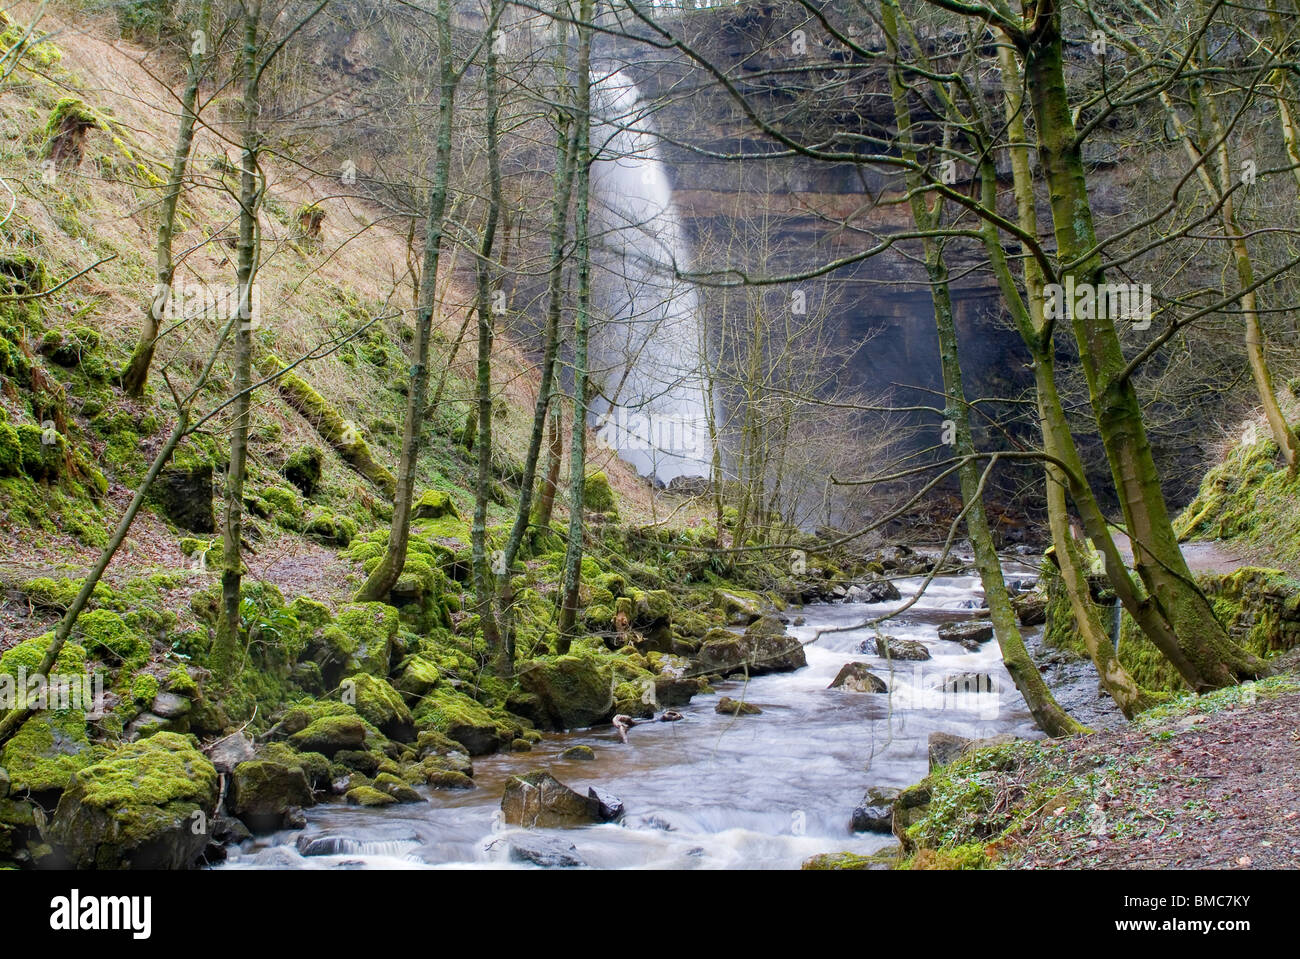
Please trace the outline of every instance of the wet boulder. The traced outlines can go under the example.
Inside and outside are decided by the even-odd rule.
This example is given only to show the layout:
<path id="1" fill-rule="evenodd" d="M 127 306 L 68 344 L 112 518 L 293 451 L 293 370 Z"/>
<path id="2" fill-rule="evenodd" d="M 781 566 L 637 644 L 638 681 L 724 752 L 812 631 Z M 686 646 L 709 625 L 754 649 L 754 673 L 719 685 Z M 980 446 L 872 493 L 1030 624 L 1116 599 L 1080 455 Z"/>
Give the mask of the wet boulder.
<path id="1" fill-rule="evenodd" d="M 994 627 L 990 620 L 971 620 L 942 624 L 938 629 L 939 638 L 960 643 L 964 645 L 973 644 L 982 644 L 994 638 Z"/>
<path id="2" fill-rule="evenodd" d="M 623 817 L 624 810 L 621 801 L 592 789 L 584 796 L 553 777 L 544 770 L 535 770 L 523 776 L 511 777 L 507 783 L 501 802 L 502 819 L 506 824 L 531 828 L 550 828 L 579 826 L 595 823 L 615 821 Z"/>
<path id="3" fill-rule="evenodd" d="M 867 664 L 858 662 L 851 662 L 843 665 L 827 689 L 841 689 L 854 692 L 875 693 L 882 693 L 887 692 L 888 688 L 885 682 L 871 672 Z"/>
<path id="4" fill-rule="evenodd" d="M 216 811 L 220 777 L 210 761 L 184 735 L 162 732 L 147 739 L 119 747 L 102 760 L 77 772 L 62 796 L 47 834 L 74 868 L 182 869 L 193 865 L 208 843 L 208 826 Z"/>
<path id="5" fill-rule="evenodd" d="M 546 868 L 571 868 L 588 866 L 572 843 L 559 837 L 540 836 L 524 833 L 510 836 L 506 841 L 509 859 L 513 862 L 528 863 Z"/>
<path id="6" fill-rule="evenodd" d="M 893 805 L 899 794 L 899 790 L 889 788 L 873 787 L 867 790 L 862 800 L 852 811 L 850 826 L 852 832 L 861 832 L 890 833 L 893 813 Z"/>
<path id="7" fill-rule="evenodd" d="M 807 665 L 806 655 L 802 644 L 797 638 L 787 635 L 783 624 L 775 616 L 767 615 L 753 622 L 742 635 L 715 629 L 707 633 L 696 659 L 697 667 L 704 672 L 725 675 L 743 671 L 752 676 L 770 673 L 791 671 Z"/>
<path id="8" fill-rule="evenodd" d="M 843 601 L 847 603 L 857 603 L 872 604 L 901 598 L 901 594 L 893 582 L 882 577 L 870 580 L 864 583 L 853 584 L 847 588 Z"/>
<path id="9" fill-rule="evenodd" d="M 254 833 L 269 833 L 286 827 L 294 809 L 314 804 L 313 793 L 306 774 L 302 768 L 265 760 L 245 761 L 236 766 L 231 777 L 227 808 Z"/>
<path id="10" fill-rule="evenodd" d="M 923 661 L 931 659 L 931 653 L 924 643 L 917 640 L 909 640 L 886 636 L 880 636 L 873 641 L 876 654 L 887 659 L 913 661 Z"/>
<path id="11" fill-rule="evenodd" d="M 1047 617 L 1047 598 L 1043 595 L 1036 593 L 1029 593 L 1012 597 L 1011 603 L 1021 626 L 1029 627 L 1043 624 Z"/>
<path id="12" fill-rule="evenodd" d="M 722 696 L 715 707 L 715 713 L 736 716 L 755 715 L 763 713 L 761 709 L 753 703 Z"/>

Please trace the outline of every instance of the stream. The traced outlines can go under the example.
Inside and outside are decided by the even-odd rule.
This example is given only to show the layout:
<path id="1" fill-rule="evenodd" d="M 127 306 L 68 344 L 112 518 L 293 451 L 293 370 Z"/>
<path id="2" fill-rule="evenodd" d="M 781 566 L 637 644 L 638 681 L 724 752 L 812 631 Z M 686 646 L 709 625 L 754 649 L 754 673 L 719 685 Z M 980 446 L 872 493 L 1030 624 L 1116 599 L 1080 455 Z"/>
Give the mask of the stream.
<path id="1" fill-rule="evenodd" d="M 541 767 L 582 793 L 591 785 L 624 800 L 624 822 L 564 830 L 530 830 L 528 840 L 564 849 L 594 868 L 796 868 L 812 854 L 844 851 L 868 854 L 894 843 L 892 836 L 850 832 L 850 814 L 869 786 L 906 787 L 927 775 L 927 737 L 938 730 L 975 738 L 1007 733 L 1031 739 L 1040 735 L 1001 663 L 996 641 L 972 651 L 937 636 L 940 623 L 971 617 L 983 594 L 976 575 L 936 577 L 920 601 L 881 628 L 888 636 L 924 642 L 933 658 L 922 662 L 890 662 L 874 654 L 872 629 L 827 633 L 806 648 L 808 666 L 793 672 L 717 683 L 715 694 L 695 696 L 679 722 L 638 724 L 624 746 L 611 726 L 549 735 L 530 752 L 497 754 L 474 759 L 475 790 L 421 790 L 429 802 L 375 810 L 330 803 L 306 809 L 307 829 L 255 838 L 230 851 L 225 868 L 539 868 L 510 860 L 510 838 L 524 832 L 501 824 L 498 809 L 507 777 Z M 822 629 L 852 625 L 902 605 L 922 581 L 918 578 L 897 581 L 903 600 L 874 604 L 816 604 L 799 611 L 806 622 L 788 629 L 807 644 Z M 842 665 L 862 661 L 890 685 L 890 696 L 826 688 Z M 987 673 L 998 687 L 994 692 L 949 694 L 939 688 L 947 676 Z M 722 695 L 759 705 L 762 715 L 731 717 L 714 712 Z M 558 759 L 564 748 L 585 743 L 597 753 L 595 761 Z M 1035 568 L 1009 561 L 1007 578 L 1035 576 Z"/>

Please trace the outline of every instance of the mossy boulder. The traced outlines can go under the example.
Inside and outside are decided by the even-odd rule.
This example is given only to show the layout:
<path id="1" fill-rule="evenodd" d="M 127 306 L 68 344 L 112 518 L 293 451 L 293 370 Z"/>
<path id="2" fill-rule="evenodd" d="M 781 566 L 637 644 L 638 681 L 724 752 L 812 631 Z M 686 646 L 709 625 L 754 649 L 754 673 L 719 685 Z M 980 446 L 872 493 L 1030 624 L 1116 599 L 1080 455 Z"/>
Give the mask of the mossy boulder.
<path id="1" fill-rule="evenodd" d="M 363 785 L 351 789 L 346 793 L 345 797 L 348 804 L 371 808 L 377 808 L 395 804 L 400 800 L 387 793 L 382 792 L 370 786 Z"/>
<path id="2" fill-rule="evenodd" d="M 215 814 L 220 780 L 215 768 L 187 736 L 163 732 L 142 741 L 119 747 L 104 759 L 76 773 L 60 800 L 46 837 L 61 848 L 69 864 L 76 868 L 182 869 L 193 865 L 208 842 L 207 825 Z"/>
<path id="3" fill-rule="evenodd" d="M 433 659 L 417 654 L 406 660 L 394 684 L 398 690 L 415 697 L 422 697 L 436 687 L 442 675 L 440 667 Z"/>
<path id="4" fill-rule="evenodd" d="M 285 478 L 307 497 L 314 495 L 320 484 L 324 459 L 324 454 L 317 446 L 306 446 L 295 451 L 286 461 L 281 471 Z"/>
<path id="5" fill-rule="evenodd" d="M 409 785 L 390 773 L 381 773 L 374 778 L 373 788 L 390 796 L 400 803 L 415 803 L 424 802 L 423 797 Z"/>
<path id="6" fill-rule="evenodd" d="M 67 454 L 67 439 L 51 425 L 42 426 L 27 423 L 18 425 L 16 429 L 22 453 L 22 471 L 35 480 L 49 482 L 57 481 L 65 469 Z"/>
<path id="7" fill-rule="evenodd" d="M 365 724 L 358 715 L 334 715 L 320 717 L 290 736 L 290 742 L 299 751 L 316 752 L 330 758 L 342 750 L 359 750 L 365 745 L 367 731 Z"/>
<path id="8" fill-rule="evenodd" d="M 412 742 L 416 738 L 412 715 L 400 693 L 385 681 L 365 673 L 359 673 L 344 680 L 341 687 L 344 702 L 353 705 L 359 715 L 390 738 L 399 742 Z"/>
<path id="9" fill-rule="evenodd" d="M 98 655 L 112 665 L 124 664 L 135 665 L 142 663 L 148 658 L 151 644 L 130 628 L 117 613 L 102 608 L 81 613 L 76 623 L 75 630 L 87 652 Z"/>
<path id="10" fill-rule="evenodd" d="M 586 476 L 584 483 L 583 502 L 585 509 L 593 512 L 606 513 L 617 513 L 617 501 L 607 476 L 603 471 L 598 471 Z"/>
<path id="11" fill-rule="evenodd" d="M 793 670 L 806 666 L 806 655 L 802 644 L 797 638 L 786 635 L 784 627 L 775 617 L 767 616 L 754 622 L 742 636 L 723 630 L 711 630 L 705 637 L 696 659 L 697 667 L 705 672 L 726 675 L 742 671 L 752 676 Z"/>
<path id="12" fill-rule="evenodd" d="M 272 832 L 287 827 L 286 818 L 293 809 L 312 805 L 314 801 L 312 789 L 305 770 L 300 766 L 295 766 L 259 759 L 238 764 L 233 771 L 227 801 L 228 808 L 254 833 Z"/>
<path id="13" fill-rule="evenodd" d="M 448 688 L 439 687 L 420 701 L 413 712 L 415 722 L 419 728 L 429 727 L 462 746 L 472 756 L 485 755 L 496 751 L 503 741 L 514 739 L 513 731 L 505 729 L 486 707 L 467 696 Z"/>
<path id="14" fill-rule="evenodd" d="M 412 520 L 435 519 L 449 516 L 461 519 L 460 514 L 450 496 L 445 492 L 437 490 L 430 490 L 423 493 L 412 506 Z"/>
<path id="15" fill-rule="evenodd" d="M 714 591 L 713 598 L 714 606 L 722 611 L 728 623 L 734 625 L 748 625 L 762 616 L 762 602 L 757 593 L 740 590 L 719 590 Z"/>
<path id="16" fill-rule="evenodd" d="M 394 640 L 400 627 L 400 620 L 397 610 L 383 603 L 373 602 L 345 605 L 335 617 L 333 622 L 321 631 L 317 651 L 323 675 L 327 684 L 336 685 L 340 676 L 362 672 L 382 678 L 388 675 Z"/>
<path id="17" fill-rule="evenodd" d="M 511 699 L 508 703 L 514 711 L 525 716 L 541 729 L 559 730 L 592 726 L 608 721 L 614 712 L 615 703 L 612 693 L 612 674 L 609 668 L 593 657 L 584 655 L 566 655 L 550 660 L 542 659 L 523 664 L 518 671 L 518 687 L 525 696 Z"/>

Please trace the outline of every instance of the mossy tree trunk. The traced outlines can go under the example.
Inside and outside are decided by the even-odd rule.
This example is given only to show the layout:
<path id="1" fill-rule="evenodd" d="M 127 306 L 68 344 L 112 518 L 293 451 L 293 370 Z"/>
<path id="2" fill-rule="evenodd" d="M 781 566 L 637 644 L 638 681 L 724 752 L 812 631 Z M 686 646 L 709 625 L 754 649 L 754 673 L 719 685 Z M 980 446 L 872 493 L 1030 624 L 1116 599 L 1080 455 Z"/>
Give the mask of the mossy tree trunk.
<path id="1" fill-rule="evenodd" d="M 1096 420 L 1133 546 L 1135 565 L 1148 593 L 1177 633 L 1179 647 L 1192 677 L 1188 679 L 1197 690 L 1217 688 L 1268 673 L 1267 664 L 1233 643 L 1189 571 L 1174 533 L 1147 436 L 1138 397 L 1130 379 L 1118 333 L 1111 318 L 1079 316 L 1086 311 L 1070 311 Z M 1038 7 L 1034 33 L 1022 38 L 1028 84 L 1038 136 L 1039 157 L 1048 185 L 1058 255 L 1064 271 L 1074 277 L 1077 285 L 1088 284 L 1098 288 L 1104 279 L 1087 188 L 1081 149 L 1070 111 L 1063 65 L 1063 44 L 1057 0 L 1046 0 Z"/>
<path id="2" fill-rule="evenodd" d="M 1026 649 L 1008 593 L 982 498 L 987 469 L 982 477 L 969 419 L 947 272 L 941 238 L 941 200 L 936 197 L 930 205 L 922 178 L 913 168 L 907 175 L 910 208 L 917 231 L 923 234 L 922 242 L 936 325 L 946 403 L 943 415 L 953 424 L 953 451 L 959 462 L 958 475 L 965 512 L 965 522 L 1003 662 L 1039 727 L 1050 736 L 1064 736 L 1086 731 L 1056 701 Z M 907 90 L 899 64 L 898 13 L 895 0 L 885 0 L 881 8 L 887 48 L 892 61 L 889 78 L 900 147 L 905 156 L 915 162 L 917 158 L 912 138 L 912 119 Z"/>
<path id="3" fill-rule="evenodd" d="M 1055 358 L 1052 331 L 1044 316 L 1044 277 L 1039 263 L 1022 243 L 1024 298 L 1018 292 L 995 224 L 985 220 L 982 229 L 986 251 L 1008 309 L 1032 357 L 1036 397 L 1045 460 L 1045 488 L 1050 530 L 1057 562 L 1077 626 L 1104 687 L 1128 719 L 1155 704 L 1159 699 L 1141 687 L 1122 666 L 1091 598 L 1081 553 L 1069 527 L 1067 491 L 1074 487 L 1082 488 L 1078 495 L 1090 515 L 1090 526 L 1104 542 L 1101 550 L 1117 564 L 1117 592 L 1128 598 L 1135 620 L 1147 619 L 1136 606 L 1139 596 L 1121 562 L 1085 474 L 1055 383 Z M 1024 120 L 1024 98 L 1018 66 L 1008 38 L 999 35 L 998 55 L 1004 101 L 1004 114 L 1018 223 L 1026 235 L 1039 236 L 1034 187 Z M 988 154 L 980 168 L 981 201 L 987 208 L 996 209 L 998 176 Z M 1178 651 L 1166 624 L 1160 621 L 1157 644 Z M 994 123 L 985 122 L 985 135 Z"/>
<path id="4" fill-rule="evenodd" d="M 486 530 L 487 512 L 493 478 L 492 473 L 493 436 L 492 350 L 494 337 L 493 284 L 497 279 L 492 260 L 501 206 L 498 118 L 499 105 L 496 43 L 489 41 L 484 46 L 485 133 L 488 183 L 487 206 L 476 266 L 476 306 L 478 337 L 476 370 L 477 453 L 474 512 L 471 531 L 472 567 L 478 617 L 489 657 L 498 675 L 509 675 L 513 670 L 513 660 L 502 644 L 495 606 L 495 585 L 487 553 Z M 488 26 L 493 41 L 504 4 L 502 0 L 492 0 Z"/>
<path id="5" fill-rule="evenodd" d="M 514 520 L 507 539 L 498 573 L 498 591 L 502 611 L 501 626 L 507 655 L 513 663 L 514 655 L 511 572 L 532 518 L 533 494 L 542 445 L 548 421 L 552 424 L 551 447 L 554 456 L 554 446 L 559 436 L 558 425 L 548 417 L 554 390 L 554 374 L 559 350 L 560 328 L 564 292 L 563 284 L 569 209 L 573 190 L 575 145 L 571 132 L 575 126 L 566 108 L 568 32 L 560 16 L 567 5 L 562 0 L 557 9 L 556 28 L 559 32 L 554 65 L 556 144 L 556 165 L 553 177 L 552 213 L 549 238 L 547 308 L 541 376 Z M 551 484 L 545 519 L 548 525 L 555 491 Z"/>
<path id="6" fill-rule="evenodd" d="M 237 286 L 239 297 L 239 321 L 236 325 L 233 360 L 236 396 L 230 433 L 229 462 L 225 486 L 221 578 L 221 605 L 210 665 L 218 683 L 228 683 L 233 679 L 234 661 L 240 638 L 241 614 L 243 504 L 251 402 L 252 342 L 252 285 L 255 280 L 257 263 L 257 223 L 261 196 L 258 173 L 261 135 L 258 122 L 260 73 L 257 62 L 262 5 L 260 0 L 245 4 L 244 46 L 242 51 L 243 91 L 243 119 L 239 230 L 237 250 Z"/>
<path id="7" fill-rule="evenodd" d="M 574 337 L 574 405 L 570 449 L 569 531 L 564 564 L 557 645 L 560 652 L 567 652 L 576 620 L 583 554 L 586 426 L 589 396 L 588 343 L 591 304 L 589 214 L 591 147 L 591 94 L 590 73 L 593 0 L 580 0 L 578 29 L 579 37 L 575 101 L 576 141 L 575 193 L 576 197 L 575 232 L 578 284 Z"/>
<path id="8" fill-rule="evenodd" d="M 198 15 L 198 36 L 193 38 L 186 83 L 181 99 L 181 111 L 170 171 L 163 192 L 155 250 L 155 268 L 156 284 L 151 301 L 146 308 L 138 342 L 121 376 L 122 387 L 127 394 L 137 398 L 143 395 L 159 335 L 161 315 L 170 295 L 174 276 L 173 241 L 178 202 L 185 183 L 197 117 L 197 107 L 200 84 L 203 75 L 211 20 L 211 0 L 203 0 Z"/>
<path id="9" fill-rule="evenodd" d="M 439 54 L 440 91 L 433 175 L 427 210 L 423 254 L 417 298 L 413 365 L 411 370 L 389 539 L 384 555 L 356 595 L 357 602 L 381 601 L 388 596 L 404 568 L 409 542 L 411 513 L 416 493 L 416 476 L 423 435 L 429 379 L 429 354 L 440 257 L 445 233 L 450 178 L 455 97 L 459 78 L 452 61 L 450 0 L 439 0 L 435 15 Z"/>

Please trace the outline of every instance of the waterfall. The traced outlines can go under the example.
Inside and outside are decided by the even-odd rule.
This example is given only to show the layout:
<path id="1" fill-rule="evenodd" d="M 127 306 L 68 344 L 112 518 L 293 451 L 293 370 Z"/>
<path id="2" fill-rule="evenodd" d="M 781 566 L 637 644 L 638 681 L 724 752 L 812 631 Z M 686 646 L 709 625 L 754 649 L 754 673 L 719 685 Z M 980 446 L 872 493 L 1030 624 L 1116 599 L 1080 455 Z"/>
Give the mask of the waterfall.
<path id="1" fill-rule="evenodd" d="M 695 289 L 676 275 L 690 270 L 690 254 L 651 123 L 635 83 L 622 69 L 593 70 L 592 187 L 593 289 L 592 374 L 606 400 L 592 401 L 599 414 L 597 439 L 642 473 L 665 484 L 678 477 L 711 475 L 707 391 L 703 359 L 708 354 Z"/>

